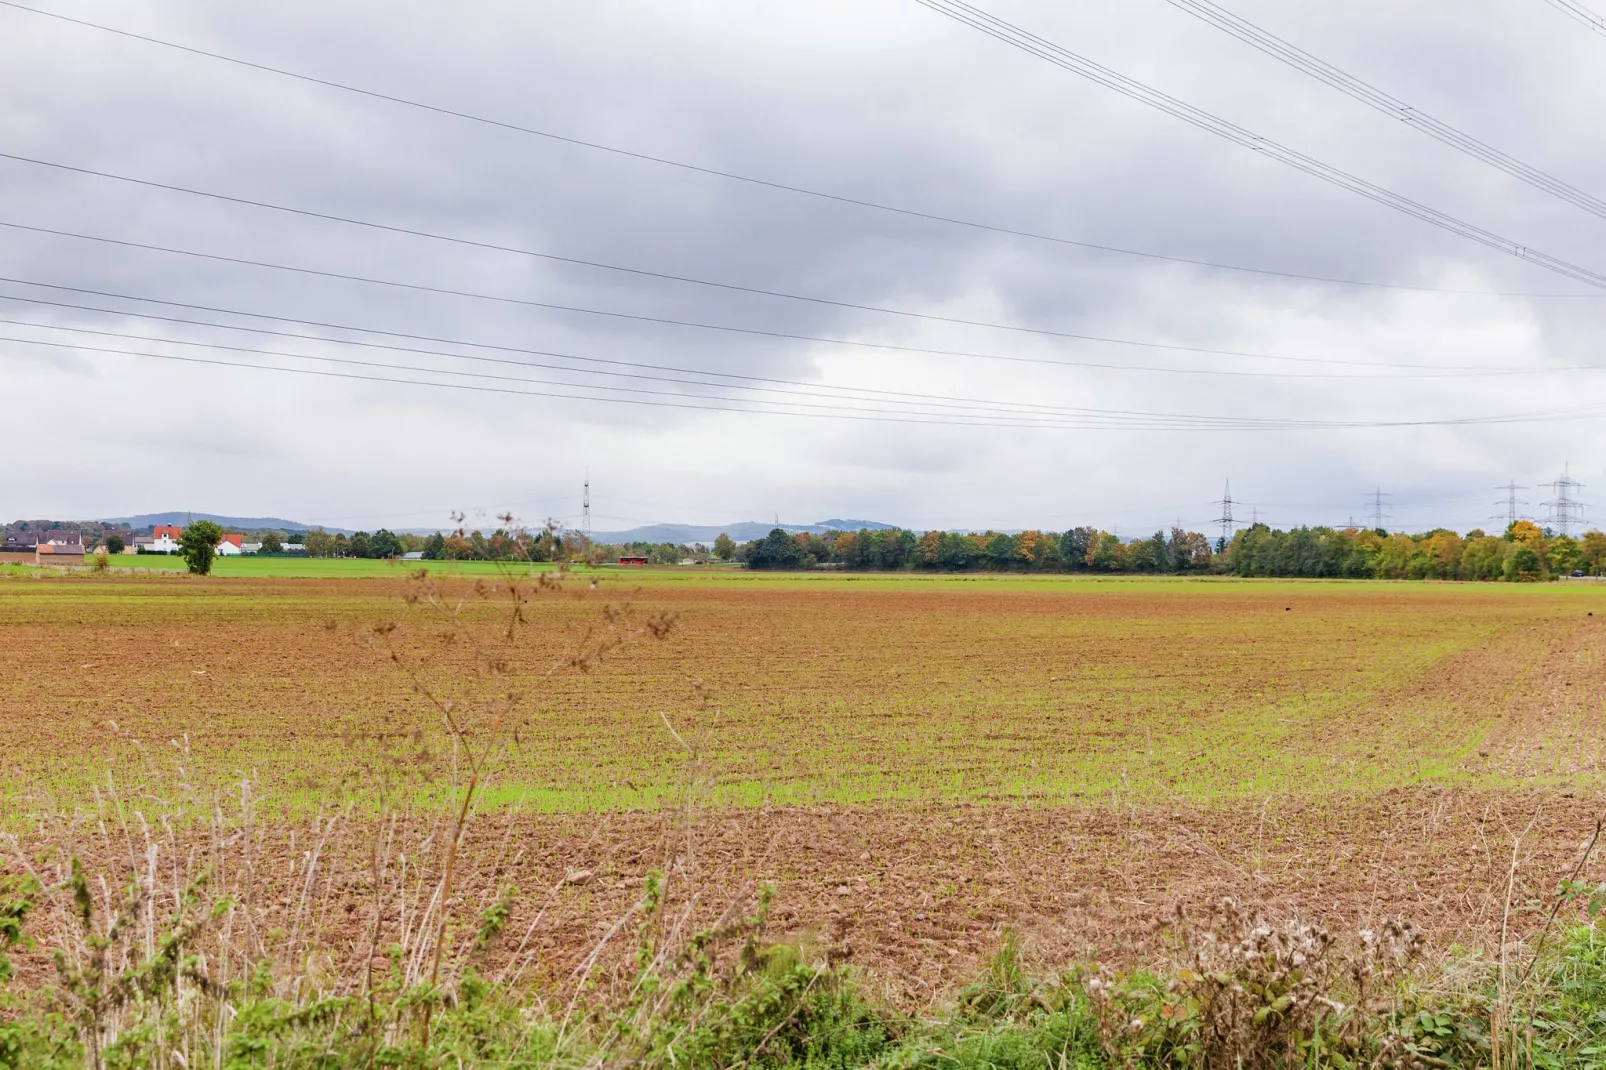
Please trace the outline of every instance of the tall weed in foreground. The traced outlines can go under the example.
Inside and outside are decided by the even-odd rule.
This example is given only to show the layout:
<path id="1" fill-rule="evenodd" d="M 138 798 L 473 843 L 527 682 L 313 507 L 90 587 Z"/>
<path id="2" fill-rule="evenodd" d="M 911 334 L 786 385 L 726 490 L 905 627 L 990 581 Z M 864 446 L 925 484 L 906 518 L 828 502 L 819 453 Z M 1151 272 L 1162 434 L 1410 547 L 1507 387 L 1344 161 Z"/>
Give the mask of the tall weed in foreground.
<path id="1" fill-rule="evenodd" d="M 126 755 L 84 806 L 41 805 L 35 836 L 13 837 L 0 886 L 0 1068 L 228 1068 L 507 1067 L 826 1068 L 1287 1070 L 1322 1067 L 1606 1068 L 1606 944 L 1591 925 L 1553 930 L 1570 904 L 1592 919 L 1606 894 L 1580 880 L 1594 840 L 1560 889 L 1531 950 L 1503 938 L 1497 962 L 1474 957 L 1427 969 L 1420 936 L 1405 922 L 1344 938 L 1299 920 L 1266 918 L 1226 901 L 1176 915 L 1174 960 L 1127 972 L 1075 967 L 1055 975 L 1008 932 L 988 966 L 947 1004 L 921 1019 L 868 999 L 851 971 L 801 944 L 775 944 L 768 931 L 772 889 L 747 889 L 715 911 L 670 855 L 569 972 L 544 970 L 539 929 L 555 897 L 588 878 L 579 872 L 529 896 L 504 880 L 519 852 L 511 812 L 503 822 L 477 808 L 510 732 L 548 711 L 542 682 L 560 673 L 592 671 L 626 643 L 664 638 L 675 621 L 607 603 L 561 644 L 538 632 L 535 600 L 578 595 L 565 573 L 528 575 L 513 567 L 494 578 L 451 586 L 420 570 L 409 581 L 398 619 L 363 628 L 362 644 L 393 665 L 416 701 L 409 715 L 317 815 L 290 823 L 260 817 L 256 782 L 242 775 L 226 796 L 195 785 L 186 739 L 152 752 L 127 739 Z M 664 722 L 695 774 L 702 741 Z M 415 813 L 417 777 L 429 780 L 441 805 Z M 690 780 L 681 800 L 687 827 L 696 819 Z"/>

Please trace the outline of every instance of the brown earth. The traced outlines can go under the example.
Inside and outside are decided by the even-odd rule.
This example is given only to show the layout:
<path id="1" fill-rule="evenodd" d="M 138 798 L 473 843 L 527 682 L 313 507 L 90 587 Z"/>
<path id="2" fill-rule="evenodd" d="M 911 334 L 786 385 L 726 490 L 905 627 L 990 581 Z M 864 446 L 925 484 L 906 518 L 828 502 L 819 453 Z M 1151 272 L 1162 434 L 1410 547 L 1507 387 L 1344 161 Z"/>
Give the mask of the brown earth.
<path id="1" fill-rule="evenodd" d="M 1227 896 L 1270 917 L 1317 921 L 1343 937 L 1391 918 L 1414 922 L 1439 952 L 1454 947 L 1494 952 L 1504 924 L 1515 939 L 1535 932 L 1560 878 L 1571 872 L 1606 806 L 1600 794 L 1420 789 L 1356 798 L 1276 799 L 1201 807 L 1144 805 L 1131 799 L 1100 806 L 971 805 L 834 807 L 634 812 L 599 816 L 485 815 L 469 828 L 461 866 L 462 915 L 472 920 L 508 883 L 519 887 L 507 938 L 488 964 L 493 970 L 509 961 L 528 930 L 529 976 L 559 991 L 572 985 L 590 955 L 603 988 L 627 983 L 644 877 L 652 870 L 669 874 L 667 901 L 704 926 L 767 883 L 776 887 L 770 937 L 805 941 L 831 957 L 860 965 L 888 996 L 907 1006 L 927 1005 L 970 978 L 1011 927 L 1041 967 L 1154 960 L 1167 954 L 1165 922 L 1180 908 L 1200 908 Z M 372 940 L 373 899 L 366 873 L 377 825 L 361 820 L 336 825 L 325 840 L 312 827 L 263 829 L 256 900 L 266 905 L 267 925 L 290 928 L 293 913 L 303 908 L 327 945 L 348 965 Z M 433 872 L 421 839 L 433 831 L 437 853 L 444 823 L 403 832 L 394 842 Z M 116 849 L 95 853 L 115 884 L 127 870 Z M 380 944 L 395 939 L 394 900 L 389 900 Z M 1592 857 L 1585 878 L 1606 878 L 1606 860 Z M 37 956 L 25 972 L 41 977 L 48 966 Z"/>
<path id="2" fill-rule="evenodd" d="M 1045 964 L 1131 959 L 1165 950 L 1164 918 L 1227 894 L 1277 917 L 1305 917 L 1346 933 L 1393 916 L 1415 921 L 1438 947 L 1492 948 L 1504 925 L 1524 933 L 1602 815 L 1604 591 L 1426 584 L 1128 583 L 828 579 L 824 581 L 661 582 L 541 601 L 532 644 L 513 653 L 514 678 L 532 680 L 611 602 L 680 616 L 668 640 L 636 642 L 590 674 L 555 677 L 522 716 L 467 845 L 462 916 L 473 917 L 505 883 L 520 887 L 509 932 L 528 936 L 536 975 L 560 989 L 601 942 L 596 969 L 616 982 L 630 962 L 631 916 L 648 870 L 669 872 L 673 899 L 705 923 L 762 883 L 778 887 L 771 931 L 864 965 L 903 1004 L 922 1005 L 970 976 L 1011 926 Z M 401 614 L 394 580 L 192 580 L 176 577 L 0 581 L 0 824 L 22 832 L 25 812 L 71 813 L 108 774 L 155 797 L 187 785 L 203 798 L 251 773 L 261 794 L 259 903 L 266 927 L 289 928 L 298 909 L 347 962 L 369 945 L 372 891 L 364 879 L 383 791 L 450 780 L 452 753 L 397 670 L 366 641 L 375 622 L 404 618 L 399 640 L 424 650 L 432 638 Z M 10 866 L 56 845 L 45 871 L 77 850 L 116 887 L 145 847 L 86 823 L 69 832 L 25 833 Z M 427 868 L 438 863 L 441 817 L 399 819 L 398 845 Z M 313 812 L 343 814 L 309 878 Z M 162 859 L 206 858 L 205 836 L 173 832 Z M 460 656 L 442 647 L 430 671 L 450 684 L 466 678 Z M 671 805 L 687 789 L 695 807 Z"/>

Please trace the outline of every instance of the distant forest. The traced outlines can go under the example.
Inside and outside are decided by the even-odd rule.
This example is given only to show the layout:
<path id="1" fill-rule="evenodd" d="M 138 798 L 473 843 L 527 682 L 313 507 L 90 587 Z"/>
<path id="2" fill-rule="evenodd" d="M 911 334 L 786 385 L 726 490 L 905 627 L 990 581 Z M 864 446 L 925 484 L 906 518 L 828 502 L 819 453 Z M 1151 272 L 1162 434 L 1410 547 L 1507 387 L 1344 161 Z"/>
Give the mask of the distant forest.
<path id="1" fill-rule="evenodd" d="M 1355 528 L 1302 527 L 1284 531 L 1260 524 L 1238 531 L 1229 541 L 1212 544 L 1205 535 L 1177 528 L 1128 541 L 1089 526 L 1057 532 L 984 533 L 916 532 L 901 529 L 792 535 L 780 530 L 738 547 L 732 557 L 755 569 L 813 569 L 1145 574 L 1219 574 L 1249 577 L 1413 579 L 1539 581 L 1578 573 L 1606 575 L 1606 534 L 1593 530 L 1579 539 L 1546 531 L 1529 521 L 1517 521 L 1500 535 L 1474 530 L 1463 535 L 1442 528 L 1416 535 Z"/>
<path id="2" fill-rule="evenodd" d="M 791 534 L 777 527 L 764 538 L 739 544 L 722 534 L 710 546 L 667 543 L 587 544 L 579 533 L 559 529 L 466 531 L 426 536 L 379 531 L 336 534 L 323 531 L 246 533 L 272 555 L 292 548 L 316 557 L 388 558 L 415 551 L 427 560 L 610 560 L 620 557 L 640 558 L 653 565 L 726 562 L 757 570 L 803 570 L 1232 575 L 1246 577 L 1423 579 L 1486 581 L 1542 581 L 1572 575 L 1606 576 L 1606 534 L 1593 530 L 1575 539 L 1521 519 L 1497 535 L 1475 529 L 1463 535 L 1446 529 L 1410 534 L 1358 528 L 1302 527 L 1279 531 L 1260 523 L 1238 531 L 1225 542 L 1179 528 L 1125 541 L 1099 528 L 1079 527 L 1059 533 L 1039 531 L 966 533 L 888 529 Z M 97 542 L 102 524 L 39 521 L 12 525 L 19 529 L 52 525 L 84 532 L 87 542 Z"/>

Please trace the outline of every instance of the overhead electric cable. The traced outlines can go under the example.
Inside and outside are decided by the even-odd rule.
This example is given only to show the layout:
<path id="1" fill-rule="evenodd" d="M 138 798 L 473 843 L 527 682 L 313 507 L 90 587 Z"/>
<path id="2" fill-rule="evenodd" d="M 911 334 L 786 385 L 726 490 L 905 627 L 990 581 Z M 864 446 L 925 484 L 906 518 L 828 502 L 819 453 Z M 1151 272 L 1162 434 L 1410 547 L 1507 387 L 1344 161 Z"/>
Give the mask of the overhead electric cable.
<path id="1" fill-rule="evenodd" d="M 921 5 L 980 32 L 1211 133 L 1346 190 L 1470 240 L 1598 288 L 1606 289 L 1606 275 L 1532 248 L 1408 198 L 1263 137 L 1069 51 L 960 0 L 914 0 Z"/>
<path id="2" fill-rule="evenodd" d="M 1606 18 L 1596 13 L 1575 0 L 1544 0 L 1551 6 L 1571 17 L 1598 33 L 1606 36 Z"/>
<path id="3" fill-rule="evenodd" d="M 1505 294 L 1353 279 L 1246 266 L 1111 246 L 902 207 L 705 166 L 556 133 L 293 71 L 53 12 L 46 11 L 10 0 L 0 0 L 1 6 L 234 65 L 443 116 L 469 121 L 506 131 L 538 137 L 556 142 L 788 193 L 949 225 L 1097 251 L 1218 270 L 1233 271 L 1319 283 L 1425 292 L 1504 297 L 1595 297 L 1591 294 Z"/>
<path id="4" fill-rule="evenodd" d="M 780 339 L 815 342 L 860 348 L 1038 364 L 1081 366 L 1079 362 L 959 350 L 936 349 L 785 332 L 605 310 L 412 283 L 139 242 L 0 220 L 0 227 L 213 261 L 475 300 L 633 321 Z M 1001 324 L 995 329 L 1066 340 L 1128 346 L 1175 352 L 1286 362 L 1431 370 L 1442 369 L 1478 371 L 1478 366 L 1447 366 L 1272 354 L 1138 340 Z M 113 296 L 117 295 L 0 277 L 4 281 Z M 179 304 L 148 298 L 135 298 L 159 304 Z"/>
<path id="5" fill-rule="evenodd" d="M 376 329 L 231 309 L 166 301 L 104 291 L 62 286 L 0 276 L 0 281 L 150 303 L 298 325 L 498 351 L 559 358 L 578 362 L 710 376 L 746 381 L 811 387 L 824 385 L 743 374 L 553 352 L 546 350 Z M 1583 365 L 1553 368 L 1443 366 L 1422 374 L 1348 375 L 1333 373 L 1292 373 L 1180 368 L 1073 361 L 1052 361 L 1063 366 L 1110 370 L 1299 379 L 1398 379 L 1478 377 L 1606 369 L 1606 365 Z M 310 337 L 301 332 L 282 331 L 114 308 L 0 293 L 0 300 L 146 320 L 290 338 L 467 359 L 493 359 L 464 354 L 323 337 Z M 1027 360 L 994 354 L 972 354 L 947 351 L 920 351 L 988 359 Z M 921 397 L 938 397 L 905 392 L 869 390 L 874 393 Z"/>
<path id="6" fill-rule="evenodd" d="M 1592 214 L 1606 218 L 1606 202 L 1416 109 L 1401 100 L 1279 38 L 1209 0 L 1165 0 L 1173 6 L 1184 11 L 1329 86 L 1464 153 Z M 1559 5 L 1571 0 L 1549 0 Z"/>
<path id="7" fill-rule="evenodd" d="M 748 406 L 788 404 L 791 408 L 734 407 L 733 399 L 574 384 L 552 384 L 579 389 L 655 394 L 690 400 L 664 401 L 541 391 L 324 371 L 175 355 L 0 335 L 0 341 L 92 353 L 119 354 L 151 359 L 427 387 L 635 405 L 899 423 L 918 423 L 951 426 L 1062 430 L 1095 429 L 1160 430 L 1310 430 L 1503 424 L 1595 417 L 1606 413 L 1606 406 L 1594 405 L 1474 417 L 1430 419 L 1351 421 L 1278 420 L 1244 417 L 1219 417 L 1120 410 L 1086 409 L 1080 415 L 1060 417 L 1058 422 L 1024 420 L 988 420 L 915 413 L 861 409 L 819 412 L 796 412 L 797 407 L 826 408 L 798 403 L 748 402 Z M 296 354 L 280 354 L 309 361 L 429 373 L 428 369 Z M 221 351 L 258 352 L 213 344 L 181 343 Z M 696 405 L 691 400 L 717 401 L 725 404 Z M 492 378 L 474 373 L 449 373 Z"/>
<path id="8" fill-rule="evenodd" d="M 750 381 L 743 383 L 719 383 L 636 372 L 598 371 L 561 365 L 325 338 L 212 324 L 198 324 L 250 331 L 305 341 L 347 345 L 428 356 L 436 356 L 583 375 L 602 376 L 763 393 L 826 398 L 836 401 L 870 402 L 887 405 L 927 405 L 966 412 L 1030 415 L 1083 414 L 1107 410 L 902 392 L 741 376 L 733 377 Z M 141 341 L 310 360 L 337 359 L 283 351 L 154 336 L 124 331 L 113 331 L 0 317 L 0 324 L 54 330 Z M 373 364 L 387 369 L 494 378 L 478 373 L 411 365 Z M 558 383 L 547 380 L 519 379 L 515 381 L 611 390 L 626 389 L 587 383 Z M 529 350 L 523 351 L 577 361 L 592 359 L 549 351 Z M 603 363 L 642 367 L 654 367 L 631 362 L 598 360 Z M 723 373 L 693 371 L 686 374 L 715 376 Z M 366 363 L 342 359 L 343 363 Z"/>
<path id="9" fill-rule="evenodd" d="M 928 414 L 866 409 L 814 412 L 795 411 L 801 404 L 755 401 L 649 391 L 629 391 L 722 403 L 699 405 L 688 400 L 662 401 L 518 389 L 292 368 L 210 358 L 194 357 L 0 335 L 0 341 L 93 353 L 118 354 L 162 360 L 418 386 L 576 400 L 689 409 L 949 426 L 1063 430 L 1118 428 L 1137 430 L 1178 429 L 1253 430 L 1299 429 L 1307 425 L 1301 422 L 1088 409 L 1082 415 L 1058 417 L 1057 421 L 1013 419 L 973 419 L 936 413 L 936 418 L 923 418 Z M 296 354 L 282 354 L 304 360 L 417 372 L 425 369 Z M 1497 422 L 1559 417 L 1566 409 L 1540 414 L 1490 418 Z M 624 391 L 624 388 L 593 387 L 576 384 L 553 384 L 579 389 Z M 203 347 L 227 352 L 235 347 L 207 345 Z M 1334 423 L 1320 426 L 1348 426 Z M 792 408 L 776 408 L 785 403 Z"/>
<path id="10" fill-rule="evenodd" d="M 508 297 L 400 281 L 291 265 L 270 260 L 257 260 L 145 243 L 82 233 L 0 220 L 0 226 L 63 238 L 71 238 L 122 247 L 225 263 L 332 279 L 392 288 L 510 305 L 624 320 L 713 331 L 803 342 L 823 342 L 830 345 L 847 345 L 856 349 L 880 349 L 904 353 L 929 353 L 938 357 L 971 357 L 977 360 L 1001 360 L 1030 365 L 1099 366 L 1085 361 L 1057 360 L 1045 357 L 1030 357 L 952 349 L 930 349 L 916 345 L 897 345 L 890 342 L 870 342 L 809 334 L 802 334 L 712 323 L 605 310 L 517 297 Z M 1409 368 L 1426 371 L 1483 371 L 1479 365 L 1418 365 L 1382 360 L 1353 360 L 1341 357 L 1294 357 L 1285 353 L 1265 353 L 1233 349 L 1214 349 L 1205 345 L 1181 345 L 1174 342 L 1152 342 L 1093 334 L 1084 334 L 1023 326 L 997 325 L 997 329 L 1078 342 L 1095 342 L 1185 353 L 1199 353 L 1213 357 L 1242 357 L 1251 360 L 1274 360 L 1305 365 L 1340 365 L 1361 368 Z M 103 297 L 120 297 L 109 292 L 0 276 L 0 281 L 91 294 Z M 198 308 L 207 312 L 231 312 L 226 308 L 211 308 L 206 305 L 191 305 L 148 297 L 128 297 L 128 299 L 183 308 Z M 312 326 L 340 326 L 314 322 Z M 235 315 L 257 315 L 257 313 L 242 312 Z"/>
<path id="11" fill-rule="evenodd" d="M 444 375 L 611 392 L 746 402 L 746 398 L 729 398 L 671 390 L 615 386 L 406 365 L 187 340 L 0 318 L 2 324 L 219 351 L 437 375 Z M 1068 415 L 1104 414 L 1110 410 L 1057 407 L 1057 411 L 1035 412 L 1022 409 L 983 409 L 973 405 L 932 403 L 936 408 L 961 410 L 957 412 L 932 412 L 915 409 L 861 409 L 846 405 L 825 405 L 789 400 L 792 394 L 805 392 L 751 386 L 737 387 L 623 373 L 595 373 L 558 368 L 580 374 L 600 374 L 648 379 L 678 384 L 787 395 L 787 400 L 761 398 L 756 401 L 767 404 L 783 404 L 810 410 L 893 412 L 967 419 L 973 414 L 999 418 L 1055 418 Z M 841 402 L 867 401 L 882 405 L 913 405 L 917 402 L 883 398 L 857 398 L 836 396 L 832 399 Z M 1218 418 L 1176 416 L 1189 419 L 1208 420 Z M 554 366 L 536 366 L 551 370 Z"/>

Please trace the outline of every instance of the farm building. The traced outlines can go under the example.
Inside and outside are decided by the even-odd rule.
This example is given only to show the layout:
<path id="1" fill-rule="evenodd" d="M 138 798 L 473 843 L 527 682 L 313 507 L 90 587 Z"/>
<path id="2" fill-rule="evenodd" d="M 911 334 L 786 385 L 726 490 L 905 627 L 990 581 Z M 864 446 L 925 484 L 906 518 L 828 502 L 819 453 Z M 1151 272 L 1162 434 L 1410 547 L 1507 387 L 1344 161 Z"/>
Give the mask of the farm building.
<path id="1" fill-rule="evenodd" d="M 54 530 L 39 533 L 39 540 L 35 547 L 36 562 L 56 564 L 66 564 L 83 563 L 86 549 L 81 533 L 59 530 Z"/>
<path id="2" fill-rule="evenodd" d="M 12 528 L 8 528 L 0 538 L 0 552 L 13 554 L 18 553 L 33 553 L 39 541 L 39 533 Z"/>
<path id="3" fill-rule="evenodd" d="M 650 562 L 646 556 L 622 556 L 618 558 L 618 563 L 622 565 L 646 565 Z"/>

